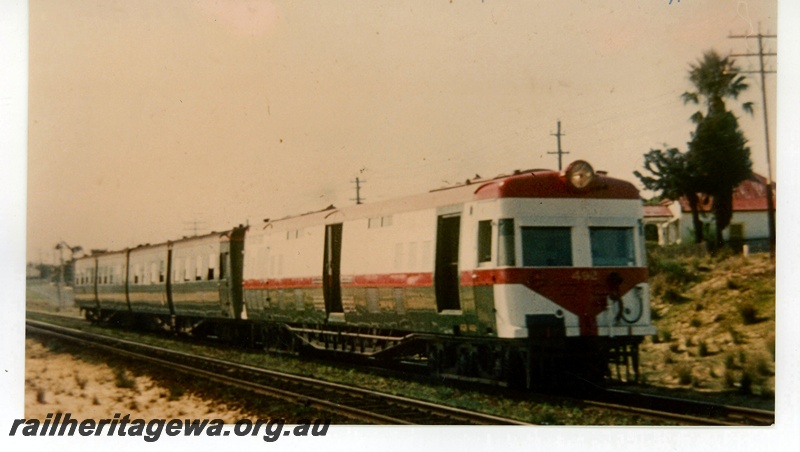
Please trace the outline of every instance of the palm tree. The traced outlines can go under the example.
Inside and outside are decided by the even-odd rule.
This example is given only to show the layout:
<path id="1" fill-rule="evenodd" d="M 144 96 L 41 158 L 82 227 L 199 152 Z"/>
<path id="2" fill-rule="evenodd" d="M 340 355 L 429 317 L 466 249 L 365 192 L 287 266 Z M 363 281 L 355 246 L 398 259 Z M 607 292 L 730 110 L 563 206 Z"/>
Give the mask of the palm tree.
<path id="1" fill-rule="evenodd" d="M 739 95 L 750 87 L 745 82 L 746 78 L 735 65 L 735 61 L 727 57 L 722 58 L 713 49 L 705 53 L 702 60 L 690 65 L 689 80 L 695 86 L 695 91 L 684 92 L 681 97 L 685 103 L 701 104 L 701 98 L 708 109 L 706 115 L 699 111 L 695 112 L 690 118 L 697 125 L 706 117 L 716 113 L 722 113 L 726 111 L 726 106 L 724 100 L 728 98 L 737 100 Z M 746 113 L 753 114 L 753 102 L 745 102 L 741 106 Z"/>

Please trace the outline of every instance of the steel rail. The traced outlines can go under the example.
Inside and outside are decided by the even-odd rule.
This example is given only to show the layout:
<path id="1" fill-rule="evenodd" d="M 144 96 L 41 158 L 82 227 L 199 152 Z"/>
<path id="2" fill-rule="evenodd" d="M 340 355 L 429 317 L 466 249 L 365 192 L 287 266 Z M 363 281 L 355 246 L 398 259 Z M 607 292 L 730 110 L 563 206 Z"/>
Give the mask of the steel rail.
<path id="1" fill-rule="evenodd" d="M 627 390 L 595 388 L 590 396 L 579 397 L 563 395 L 562 397 L 582 406 L 644 416 L 656 419 L 668 420 L 690 425 L 733 426 L 765 426 L 774 423 L 775 413 L 771 411 L 641 393 Z M 272 393 L 256 387 L 251 383 L 242 383 L 241 387 L 264 394 L 304 403 L 348 415 L 367 422 L 398 424 L 417 423 L 421 424 L 450 423 L 454 418 L 466 423 L 505 425 L 510 423 L 525 424 L 522 422 L 478 413 L 482 418 L 478 420 L 470 420 L 471 411 L 462 410 L 459 416 L 455 416 L 457 408 L 448 408 L 453 414 L 449 420 L 418 418 L 414 420 L 404 420 L 399 416 L 375 416 L 357 409 L 345 414 L 346 407 L 337 402 L 332 409 L 329 402 L 321 399 L 312 392 L 294 391 L 273 389 Z M 203 359 L 206 367 L 211 363 L 221 366 L 237 366 L 241 370 L 257 374 L 301 380 L 305 379 L 308 384 L 317 384 L 316 394 L 334 391 L 356 389 L 367 394 L 371 391 L 264 369 L 153 347 L 173 356 L 180 356 L 186 360 Z M 130 344 L 134 347 L 146 347 L 141 344 L 101 335 L 91 335 L 90 345 L 112 341 L 118 344 Z M 383 393 L 384 398 L 382 404 L 391 404 L 398 409 L 410 399 Z M 198 375 L 202 374 L 209 379 L 220 378 L 218 374 L 200 369 L 195 366 L 186 366 L 185 372 Z M 442 406 L 419 401 L 413 401 L 420 408 L 433 414 Z M 35 324 L 47 329 L 60 328 L 48 323 L 28 320 L 29 324 Z M 119 346 L 113 346 L 110 351 L 120 353 Z M 174 366 L 170 359 L 165 365 Z M 221 372 L 231 374 L 230 368 Z"/>
<path id="2" fill-rule="evenodd" d="M 180 352 L 120 339 L 90 333 L 31 320 L 26 320 L 26 330 L 33 334 L 47 335 L 144 362 L 253 392 L 340 414 L 362 421 L 381 424 L 415 425 L 531 425 L 520 421 L 413 399 L 271 370 Z"/>
<path id="3" fill-rule="evenodd" d="M 722 404 L 643 393 L 617 389 L 604 389 L 596 394 L 591 400 L 586 400 L 588 404 L 605 404 L 623 406 L 630 410 L 638 410 L 644 412 L 662 413 L 661 417 L 666 419 L 671 418 L 701 425 L 744 426 L 768 426 L 773 424 L 775 420 L 775 415 L 774 411 Z"/>

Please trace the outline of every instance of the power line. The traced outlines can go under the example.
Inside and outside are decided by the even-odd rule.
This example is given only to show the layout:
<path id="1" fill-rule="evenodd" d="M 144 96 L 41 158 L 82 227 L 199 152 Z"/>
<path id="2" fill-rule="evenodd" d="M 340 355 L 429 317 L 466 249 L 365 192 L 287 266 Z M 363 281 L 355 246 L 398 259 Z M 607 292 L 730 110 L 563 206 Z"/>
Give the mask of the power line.
<path id="1" fill-rule="evenodd" d="M 762 95 L 766 150 L 766 156 L 768 172 L 767 177 L 766 191 L 769 235 L 770 255 L 774 260 L 776 249 L 776 230 L 775 209 L 772 188 L 772 174 L 769 133 L 769 128 L 766 90 L 765 85 L 765 73 L 777 73 L 774 70 L 770 71 L 765 70 L 764 65 L 764 56 L 776 56 L 778 52 L 764 52 L 763 45 L 763 40 L 777 38 L 777 35 L 761 34 L 759 25 L 759 32 L 755 36 L 758 40 L 758 53 L 733 54 L 730 56 L 743 56 L 745 57 L 758 56 L 759 60 L 759 71 L 741 71 L 744 73 L 759 73 L 761 82 L 761 91 Z M 754 37 L 753 35 L 730 35 L 729 38 L 734 39 L 746 39 Z"/>

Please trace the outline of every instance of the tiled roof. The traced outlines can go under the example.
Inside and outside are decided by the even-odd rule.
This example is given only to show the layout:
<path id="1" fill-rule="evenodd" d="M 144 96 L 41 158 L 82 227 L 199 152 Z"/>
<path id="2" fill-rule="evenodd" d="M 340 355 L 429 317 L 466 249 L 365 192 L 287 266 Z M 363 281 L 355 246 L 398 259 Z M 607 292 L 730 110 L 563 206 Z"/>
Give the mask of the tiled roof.
<path id="1" fill-rule="evenodd" d="M 741 183 L 733 192 L 733 211 L 767 211 L 766 190 L 766 178 L 760 175 L 754 173 L 751 178 Z M 701 197 L 700 212 L 711 212 L 712 199 L 709 197 L 705 199 Z M 688 202 L 684 197 L 679 200 L 682 212 L 691 212 Z M 773 181 L 773 205 L 777 205 L 776 185 Z"/>
<path id="2" fill-rule="evenodd" d="M 644 217 L 673 217 L 672 213 L 667 206 L 662 204 L 663 205 L 644 205 Z"/>

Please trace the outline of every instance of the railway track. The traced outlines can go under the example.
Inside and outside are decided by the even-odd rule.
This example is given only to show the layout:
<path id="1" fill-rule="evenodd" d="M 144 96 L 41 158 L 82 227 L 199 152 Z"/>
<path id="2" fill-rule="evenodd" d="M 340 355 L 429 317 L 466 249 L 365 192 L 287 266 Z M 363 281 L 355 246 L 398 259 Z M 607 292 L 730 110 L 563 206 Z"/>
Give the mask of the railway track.
<path id="1" fill-rule="evenodd" d="M 694 425 L 729 426 L 768 426 L 773 424 L 775 419 L 775 413 L 771 411 L 735 406 L 662 396 L 615 389 L 604 389 L 598 391 L 584 402 L 587 406 L 591 406 L 642 415 Z"/>
<path id="2" fill-rule="evenodd" d="M 247 390 L 256 394 L 273 397 L 343 415 L 366 423 L 405 425 L 529 425 L 520 421 L 354 387 L 210 358 L 197 356 L 157 347 L 85 332 L 27 319 L 26 330 L 29 334 L 54 338 L 107 352 L 159 367 Z"/>
<path id="3" fill-rule="evenodd" d="M 520 421 L 478 413 L 416 400 L 230 362 L 187 354 L 167 349 L 80 331 L 28 319 L 27 326 L 29 332 L 54 336 L 130 357 L 244 389 L 341 414 L 365 422 L 384 424 L 455 425 L 495 425 L 526 424 Z M 635 415 L 687 425 L 733 426 L 764 426 L 774 424 L 775 412 L 756 409 L 654 395 L 619 389 L 595 389 L 587 396 L 577 397 L 565 394 L 560 398 L 573 405 Z M 530 399 L 530 393 L 511 394 L 514 399 Z"/>

